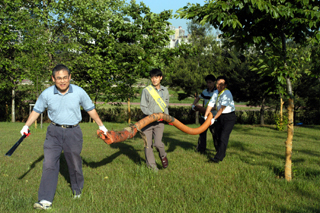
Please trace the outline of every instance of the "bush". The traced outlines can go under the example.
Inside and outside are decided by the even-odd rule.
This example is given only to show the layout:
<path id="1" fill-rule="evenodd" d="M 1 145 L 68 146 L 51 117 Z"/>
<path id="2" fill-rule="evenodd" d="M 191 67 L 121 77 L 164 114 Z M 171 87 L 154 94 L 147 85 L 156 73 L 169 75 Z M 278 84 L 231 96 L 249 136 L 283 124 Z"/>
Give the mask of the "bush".
<path id="1" fill-rule="evenodd" d="M 127 122 L 128 118 L 128 113 L 126 108 L 120 107 L 115 108 L 101 109 L 96 109 L 102 121 L 107 122 Z M 196 119 L 195 118 L 195 113 L 191 111 L 189 106 L 169 106 L 169 114 L 184 124 L 194 124 Z M 320 119 L 319 121 L 320 114 L 319 110 L 315 110 L 311 111 L 301 109 L 301 110 L 295 112 L 295 123 L 302 123 L 305 125 L 316 125 L 320 124 Z M 242 110 L 236 112 L 237 119 L 236 124 L 260 124 L 260 111 L 248 110 Z M 25 122 L 28 116 L 29 112 L 29 103 L 27 102 L 20 101 L 16 108 L 16 121 Z M 272 125 L 273 124 L 277 125 L 277 118 L 275 117 L 279 112 L 271 111 L 265 111 L 264 119 L 266 124 Z M 143 114 L 140 108 L 136 107 L 131 109 L 131 119 L 132 123 L 136 122 L 143 118 Z M 1 121 L 6 121 L 11 120 L 11 114 L 10 104 L 7 110 L 9 112 L 5 112 L 6 108 L 4 103 L 1 108 Z M 82 110 L 82 122 L 89 122 L 89 116 L 86 111 Z M 44 122 L 50 122 L 46 112 L 44 112 L 43 117 Z M 286 125 L 287 117 L 284 117 L 284 125 Z M 40 116 L 37 121 L 40 122 Z"/>
<path id="2" fill-rule="evenodd" d="M 281 118 L 280 114 L 275 114 L 274 116 L 276 128 L 277 130 L 282 131 L 284 130 L 288 123 L 288 119 L 287 115 L 283 114 L 283 118 L 281 122 Z"/>

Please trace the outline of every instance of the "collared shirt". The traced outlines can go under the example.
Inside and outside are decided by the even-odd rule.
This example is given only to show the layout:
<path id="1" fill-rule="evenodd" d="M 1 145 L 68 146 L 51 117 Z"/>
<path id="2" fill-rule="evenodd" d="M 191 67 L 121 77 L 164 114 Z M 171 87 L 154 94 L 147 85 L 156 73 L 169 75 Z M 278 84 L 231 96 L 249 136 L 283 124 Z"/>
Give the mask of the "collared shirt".
<path id="1" fill-rule="evenodd" d="M 221 107 L 222 106 L 226 106 L 222 113 L 223 114 L 229 113 L 235 111 L 235 109 L 233 97 L 230 91 L 231 90 L 225 90 L 220 96 L 217 103 L 217 112 Z M 208 106 L 214 107 L 216 103 L 216 101 L 218 97 L 218 90 L 215 90 L 213 95 L 209 102 Z"/>
<path id="2" fill-rule="evenodd" d="M 90 111 L 96 108 L 95 107 L 92 101 L 88 95 L 81 87 L 71 84 L 70 83 L 69 89 L 64 95 L 59 92 L 55 85 L 52 86 L 44 90 L 40 95 L 34 106 L 33 110 L 38 113 L 42 113 L 47 107 L 48 115 L 49 119 L 53 122 L 62 125 L 75 125 L 79 123 L 82 119 L 80 106 L 82 106 L 85 111 Z"/>
<path id="3" fill-rule="evenodd" d="M 199 96 L 200 99 L 204 100 L 204 105 L 206 108 L 207 104 L 211 98 L 215 90 L 209 91 L 211 90 L 206 89 L 204 90 L 203 90 L 201 94 Z M 213 115 L 214 116 L 215 116 L 217 112 L 213 107 L 211 111 L 211 112 Z"/>
<path id="4" fill-rule="evenodd" d="M 169 104 L 169 93 L 167 88 L 161 85 L 160 84 L 160 89 L 158 90 L 155 88 L 159 95 L 165 103 L 166 105 L 164 112 L 161 109 L 157 103 L 153 98 L 146 88 L 143 89 L 141 96 L 141 100 L 140 105 L 142 112 L 146 115 L 150 115 L 154 113 L 160 113 L 169 114 L 168 108 Z"/>

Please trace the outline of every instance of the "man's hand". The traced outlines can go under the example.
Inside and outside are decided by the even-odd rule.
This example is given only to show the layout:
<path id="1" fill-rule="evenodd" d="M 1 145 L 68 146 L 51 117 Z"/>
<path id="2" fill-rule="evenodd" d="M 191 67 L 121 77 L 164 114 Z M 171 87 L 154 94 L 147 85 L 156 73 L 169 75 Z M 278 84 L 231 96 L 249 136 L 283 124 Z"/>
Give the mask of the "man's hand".
<path id="1" fill-rule="evenodd" d="M 20 132 L 22 136 L 24 135 L 28 135 L 29 133 L 29 127 L 25 125 L 26 126 L 23 126 L 22 130 Z"/>
<path id="2" fill-rule="evenodd" d="M 195 109 L 195 105 L 192 105 L 192 110 L 195 111 L 197 111 Z"/>
<path id="3" fill-rule="evenodd" d="M 99 125 L 99 129 L 104 132 L 105 135 L 107 135 L 108 130 L 107 129 L 104 125 L 100 126 Z"/>

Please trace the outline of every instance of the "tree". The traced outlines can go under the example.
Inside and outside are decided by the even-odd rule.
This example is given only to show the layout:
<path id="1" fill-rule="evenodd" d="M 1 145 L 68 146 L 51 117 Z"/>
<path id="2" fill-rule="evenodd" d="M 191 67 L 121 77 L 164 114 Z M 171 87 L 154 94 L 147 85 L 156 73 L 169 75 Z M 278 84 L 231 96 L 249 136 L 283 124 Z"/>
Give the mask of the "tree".
<path id="1" fill-rule="evenodd" d="M 208 25 L 204 26 L 193 20 L 188 23 L 188 30 L 191 35 L 189 39 L 189 44 L 182 44 L 177 48 L 179 56 L 175 58 L 175 61 L 165 68 L 169 86 L 178 90 L 182 89 L 184 93 L 178 93 L 179 95 L 178 99 L 181 100 L 194 95 L 198 96 L 198 92 L 204 89 L 205 83 L 205 75 L 212 74 L 216 76 L 220 74 L 223 67 L 223 63 L 224 57 L 222 56 L 222 52 L 214 36 L 208 34 L 212 28 Z"/>
<path id="2" fill-rule="evenodd" d="M 68 60 L 65 49 L 70 49 L 64 35 L 68 26 L 60 20 L 55 18 L 55 14 L 61 14 L 61 10 L 59 10 L 59 1 L 22 1 L 18 0 L 10 1 L 5 1 L 0 2 L 0 6 L 1 38 L 1 53 L 0 66 L 1 74 L 6 81 L 1 82 L 2 86 L 12 88 L 12 121 L 15 122 L 15 98 L 23 99 L 23 97 L 16 97 L 19 82 L 24 79 L 28 79 L 32 81 L 35 88 L 29 90 L 29 94 L 35 93 L 32 98 L 28 97 L 28 100 L 36 99 L 43 88 L 45 88 L 44 84 L 48 84 L 50 70 L 54 67 L 57 62 L 61 62 L 62 57 L 64 61 Z"/>
<path id="3" fill-rule="evenodd" d="M 90 1 L 90 3 L 81 1 L 68 1 L 67 12 L 68 16 L 64 18 L 65 22 L 70 23 L 71 29 L 68 37 L 76 39 L 78 43 L 73 49 L 78 53 L 74 55 L 74 62 L 72 66 L 78 72 L 73 75 L 76 82 L 85 88 L 95 101 L 105 93 L 104 101 L 120 101 L 127 100 L 129 104 L 131 99 L 137 92 L 137 88 L 133 87 L 138 78 L 147 76 L 150 67 L 160 67 L 167 63 L 171 59 L 166 57 L 167 51 L 163 50 L 169 41 L 170 30 L 168 30 L 169 22 L 167 21 L 171 16 L 171 11 L 164 11 L 158 14 L 152 12 L 144 3 L 136 4 L 134 0 L 127 4 L 123 1 Z"/>
<path id="4" fill-rule="evenodd" d="M 0 22 L 1 26 L 0 31 L 0 75 L 1 79 L 0 87 L 5 88 L 11 88 L 12 93 L 11 100 L 11 111 L 12 115 L 11 121 L 15 123 L 15 106 L 16 92 L 18 88 L 18 82 L 25 78 L 26 74 L 21 63 L 22 57 L 23 52 L 25 49 L 23 42 L 23 38 L 25 31 L 26 26 L 30 26 L 30 14 L 29 10 L 25 7 L 26 5 L 24 1 L 16 0 L 12 1 L 8 0 L 0 1 Z"/>
<path id="5" fill-rule="evenodd" d="M 285 177 L 289 182 L 292 178 L 291 171 L 292 140 L 293 136 L 293 111 L 294 105 L 292 87 L 291 82 L 294 77 L 292 72 L 287 67 L 287 41 L 290 39 L 301 45 L 306 45 L 309 41 L 316 42 L 320 41 L 319 24 L 320 20 L 319 3 L 317 0 L 308 0 L 302 1 L 298 0 L 290 1 L 272 1 L 260 0 L 262 1 L 249 0 L 239 1 L 233 0 L 225 1 L 220 0 L 216 1 L 210 1 L 202 6 L 193 4 L 189 4 L 183 8 L 178 9 L 179 17 L 188 19 L 192 19 L 196 18 L 201 24 L 210 23 L 214 28 L 218 28 L 222 33 L 222 37 L 232 39 L 234 45 L 243 48 L 254 46 L 258 49 L 270 46 L 274 55 L 279 55 L 282 60 L 282 65 L 272 73 L 277 76 L 277 80 L 281 83 L 287 85 L 287 91 L 286 93 L 289 97 L 288 112 L 288 134 L 286 144 L 286 154 Z"/>

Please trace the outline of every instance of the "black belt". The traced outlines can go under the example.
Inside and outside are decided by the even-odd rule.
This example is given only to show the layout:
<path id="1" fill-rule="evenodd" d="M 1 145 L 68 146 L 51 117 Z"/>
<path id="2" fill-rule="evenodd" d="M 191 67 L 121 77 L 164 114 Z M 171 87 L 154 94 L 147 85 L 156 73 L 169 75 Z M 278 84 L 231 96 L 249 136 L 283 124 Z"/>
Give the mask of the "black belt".
<path id="1" fill-rule="evenodd" d="M 220 114 L 222 115 L 226 115 L 235 114 L 235 111 L 231 111 L 233 112 L 225 113 Z"/>
<path id="2" fill-rule="evenodd" d="M 74 125 L 60 125 L 53 122 L 51 122 L 53 125 L 64 128 L 72 128 L 78 126 L 78 124 Z"/>

